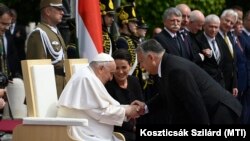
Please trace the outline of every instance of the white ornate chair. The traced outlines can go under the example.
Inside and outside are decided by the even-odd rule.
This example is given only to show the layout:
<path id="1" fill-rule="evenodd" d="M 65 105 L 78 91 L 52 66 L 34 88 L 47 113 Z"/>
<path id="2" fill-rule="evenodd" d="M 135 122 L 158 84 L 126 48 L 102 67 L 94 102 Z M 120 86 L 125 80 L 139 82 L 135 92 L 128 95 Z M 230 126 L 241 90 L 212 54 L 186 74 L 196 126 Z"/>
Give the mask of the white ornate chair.
<path id="1" fill-rule="evenodd" d="M 57 97 L 55 80 L 54 71 L 53 65 L 51 65 L 51 60 L 22 60 L 22 67 L 24 82 L 28 114 L 29 117 L 23 119 L 23 124 L 19 125 L 14 129 L 13 133 L 13 137 L 12 141 L 42 141 L 46 140 L 51 141 L 75 141 L 75 139 L 68 134 L 69 126 L 87 126 L 89 122 L 85 119 L 65 118 L 57 118 L 55 117 L 57 113 L 57 109 L 56 105 L 58 100 Z"/>

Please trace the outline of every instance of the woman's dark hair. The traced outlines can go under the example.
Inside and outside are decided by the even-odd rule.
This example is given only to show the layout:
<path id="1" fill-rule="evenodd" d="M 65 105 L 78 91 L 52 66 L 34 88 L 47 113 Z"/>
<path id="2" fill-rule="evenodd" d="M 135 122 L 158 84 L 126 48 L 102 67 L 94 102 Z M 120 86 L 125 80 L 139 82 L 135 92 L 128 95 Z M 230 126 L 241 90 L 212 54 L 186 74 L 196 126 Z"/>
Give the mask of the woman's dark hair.
<path id="1" fill-rule="evenodd" d="M 113 52 L 112 56 L 115 60 L 117 59 L 126 60 L 130 65 L 131 61 L 131 56 L 129 52 L 127 51 L 129 50 L 123 49 L 118 49 L 114 52 Z"/>

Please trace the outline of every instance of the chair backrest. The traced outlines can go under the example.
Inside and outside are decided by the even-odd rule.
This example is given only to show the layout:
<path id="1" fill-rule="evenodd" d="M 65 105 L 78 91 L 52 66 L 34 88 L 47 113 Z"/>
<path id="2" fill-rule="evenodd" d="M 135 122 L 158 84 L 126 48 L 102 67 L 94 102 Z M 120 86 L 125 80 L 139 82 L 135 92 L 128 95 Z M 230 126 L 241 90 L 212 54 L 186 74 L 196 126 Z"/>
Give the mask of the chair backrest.
<path id="1" fill-rule="evenodd" d="M 27 107 L 28 109 L 28 116 L 33 117 L 55 117 L 57 113 L 57 109 L 56 105 L 58 100 L 57 95 L 55 78 L 54 67 L 51 63 L 51 60 L 47 59 L 41 59 L 37 60 L 24 60 L 20 63 L 22 63 L 22 69 L 23 73 L 25 90 Z"/>
<path id="2" fill-rule="evenodd" d="M 68 81 L 75 72 L 88 65 L 88 59 L 84 58 L 80 58 L 78 59 L 67 59 L 64 61 L 65 67 L 66 80 L 68 83 Z"/>

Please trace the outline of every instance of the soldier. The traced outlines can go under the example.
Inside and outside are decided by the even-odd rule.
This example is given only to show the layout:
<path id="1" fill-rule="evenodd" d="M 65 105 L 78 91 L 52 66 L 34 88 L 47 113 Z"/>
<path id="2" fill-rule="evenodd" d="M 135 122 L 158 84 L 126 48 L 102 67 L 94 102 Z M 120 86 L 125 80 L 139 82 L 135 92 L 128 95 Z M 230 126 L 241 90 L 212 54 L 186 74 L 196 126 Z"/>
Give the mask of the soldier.
<path id="1" fill-rule="evenodd" d="M 66 51 L 66 46 L 64 41 L 59 31 L 56 26 L 62 21 L 62 18 L 64 14 L 63 9 L 62 0 L 41 0 L 40 4 L 41 16 L 41 21 L 38 25 L 36 29 L 28 36 L 27 43 L 27 59 L 51 59 L 54 66 L 56 81 L 58 98 L 61 93 L 63 89 L 65 84 L 64 63 L 64 59 L 67 58 Z"/>
<path id="2" fill-rule="evenodd" d="M 120 35 L 117 40 L 116 43 L 116 45 L 118 49 L 121 48 L 127 49 L 130 53 L 132 57 L 132 62 L 131 60 L 132 66 L 132 67 L 129 73 L 130 75 L 133 74 L 136 76 L 138 76 L 139 71 L 137 65 L 137 60 L 135 52 L 137 45 L 136 41 L 131 38 L 132 37 L 136 34 L 137 23 L 138 19 L 137 21 L 135 10 L 133 6 L 129 5 L 125 6 L 122 6 L 118 8 L 116 12 L 117 12 L 118 20 L 117 22 L 120 29 Z"/>
<path id="3" fill-rule="evenodd" d="M 147 31 L 149 27 L 148 26 L 145 22 L 143 18 L 144 17 L 138 17 L 137 28 L 137 36 L 139 40 L 140 43 L 143 41 L 146 35 Z"/>
<path id="4" fill-rule="evenodd" d="M 102 20 L 102 27 L 103 45 L 103 52 L 107 53 L 108 54 L 112 55 L 112 51 L 113 53 L 116 49 L 116 47 L 115 47 L 112 35 L 110 33 L 110 28 L 112 25 L 114 21 L 114 14 L 115 16 L 114 6 L 112 0 L 100 0 L 100 5 Z"/>

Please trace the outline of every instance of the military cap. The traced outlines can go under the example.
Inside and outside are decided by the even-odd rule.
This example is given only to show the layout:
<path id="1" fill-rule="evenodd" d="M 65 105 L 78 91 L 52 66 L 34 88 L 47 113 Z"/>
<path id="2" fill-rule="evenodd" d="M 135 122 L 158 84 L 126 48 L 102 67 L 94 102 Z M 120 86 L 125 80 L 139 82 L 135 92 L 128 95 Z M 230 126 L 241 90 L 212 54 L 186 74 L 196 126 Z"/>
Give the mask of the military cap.
<path id="1" fill-rule="evenodd" d="M 123 23 L 127 23 L 131 21 L 137 22 L 138 21 L 136 17 L 135 7 L 130 5 L 126 5 L 128 6 L 122 6 L 118 8 L 117 7 L 116 13 L 117 11 L 118 22 Z"/>
<path id="2" fill-rule="evenodd" d="M 148 29 L 148 26 L 145 22 L 143 18 L 144 17 L 138 17 L 137 26 L 138 28 L 147 29 Z"/>
<path id="3" fill-rule="evenodd" d="M 111 14 L 115 14 L 114 5 L 112 0 L 100 0 L 100 3 L 101 15 Z"/>
<path id="4" fill-rule="evenodd" d="M 57 7 L 61 9 L 63 9 L 63 7 L 62 0 L 41 0 L 40 3 L 40 9 L 51 6 L 53 7 Z"/>

